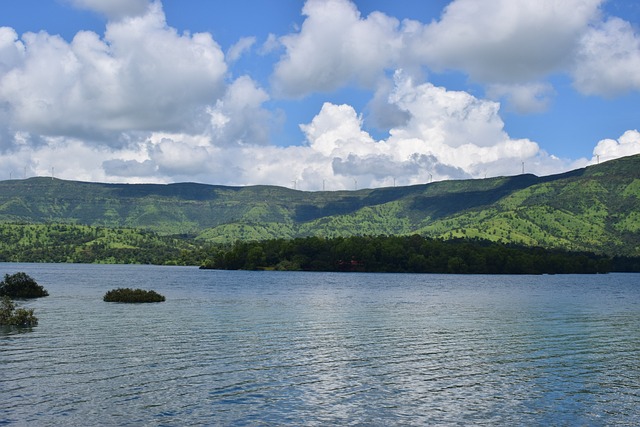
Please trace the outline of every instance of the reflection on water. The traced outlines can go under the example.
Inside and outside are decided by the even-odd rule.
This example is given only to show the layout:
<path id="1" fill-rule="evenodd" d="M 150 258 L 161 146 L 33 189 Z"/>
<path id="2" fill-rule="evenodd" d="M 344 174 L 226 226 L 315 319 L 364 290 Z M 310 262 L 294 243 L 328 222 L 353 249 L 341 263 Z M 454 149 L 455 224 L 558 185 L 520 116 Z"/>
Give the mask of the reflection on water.
<path id="1" fill-rule="evenodd" d="M 29 332 L 0 331 L 0 366 L 2 370 L 0 422 L 33 425 L 344 425 L 637 425 L 640 413 L 640 275 L 570 276 L 463 276 L 201 271 L 194 268 L 139 266 L 0 264 L 0 275 L 24 270 L 49 290 L 50 297 L 25 303 L 36 311 L 40 324 Z M 138 305 L 104 303 L 101 299 L 107 290 L 122 286 L 154 289 L 167 297 L 166 303 Z"/>

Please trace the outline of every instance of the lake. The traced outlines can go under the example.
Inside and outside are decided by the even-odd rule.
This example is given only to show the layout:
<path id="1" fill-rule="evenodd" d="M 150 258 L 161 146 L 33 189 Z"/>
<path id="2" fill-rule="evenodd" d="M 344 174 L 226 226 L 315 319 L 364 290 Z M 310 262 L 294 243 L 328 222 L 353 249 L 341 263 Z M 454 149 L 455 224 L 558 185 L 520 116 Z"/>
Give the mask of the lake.
<path id="1" fill-rule="evenodd" d="M 500 276 L 218 271 L 193 268 L 131 265 L 0 264 L 0 275 L 24 270 L 48 290 L 51 296 L 19 304 L 35 310 L 40 325 L 29 330 L 0 329 L 0 424 L 51 426 L 326 425 L 545 425 L 628 426 L 640 424 L 640 274 L 529 276 Z M 168 298 L 165 303 L 132 305 L 102 302 L 105 291 L 119 287 L 154 289 Z"/>

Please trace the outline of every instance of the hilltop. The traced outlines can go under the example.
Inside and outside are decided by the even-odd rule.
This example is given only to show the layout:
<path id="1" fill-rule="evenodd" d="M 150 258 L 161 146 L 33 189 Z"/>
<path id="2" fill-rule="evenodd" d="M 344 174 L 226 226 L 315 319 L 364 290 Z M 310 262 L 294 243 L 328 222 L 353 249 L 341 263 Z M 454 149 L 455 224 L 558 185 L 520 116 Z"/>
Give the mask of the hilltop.
<path id="1" fill-rule="evenodd" d="M 541 177 L 528 174 L 508 177 L 438 182 L 413 186 L 343 191 L 306 192 L 275 186 L 234 187 L 191 183 L 162 184 L 111 184 L 80 182 L 46 178 L 0 181 L 0 224 L 72 224 L 95 227 L 139 229 L 156 233 L 161 236 L 180 236 L 202 242 L 229 243 L 238 240 L 260 240 L 311 236 L 344 237 L 355 235 L 406 235 L 415 234 L 446 239 L 462 237 L 578 251 L 590 251 L 610 255 L 640 256 L 640 154 L 556 175 Z"/>

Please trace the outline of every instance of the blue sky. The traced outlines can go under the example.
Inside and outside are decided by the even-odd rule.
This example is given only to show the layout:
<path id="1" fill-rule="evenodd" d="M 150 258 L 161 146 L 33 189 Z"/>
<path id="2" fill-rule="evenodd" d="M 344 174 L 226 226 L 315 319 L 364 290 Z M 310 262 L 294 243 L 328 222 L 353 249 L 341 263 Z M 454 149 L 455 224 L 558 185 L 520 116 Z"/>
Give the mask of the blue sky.
<path id="1" fill-rule="evenodd" d="M 59 178 L 109 182 L 168 182 L 191 181 L 229 185 L 273 184 L 307 190 L 406 185 L 438 180 L 519 174 L 524 161 L 526 172 L 545 175 L 640 152 L 640 3 L 630 0 L 573 0 L 532 2 L 527 0 L 397 0 L 299 0 L 214 2 L 206 0 L 23 0 L 0 3 L 0 161 L 1 179 L 54 174 Z"/>

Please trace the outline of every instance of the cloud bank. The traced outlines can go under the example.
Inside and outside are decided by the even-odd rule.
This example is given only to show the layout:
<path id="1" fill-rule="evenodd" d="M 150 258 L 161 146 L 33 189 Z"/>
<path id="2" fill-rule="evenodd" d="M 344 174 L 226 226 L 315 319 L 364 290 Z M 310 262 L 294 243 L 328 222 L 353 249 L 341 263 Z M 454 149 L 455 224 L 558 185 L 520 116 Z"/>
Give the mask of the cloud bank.
<path id="1" fill-rule="evenodd" d="M 524 114 L 545 111 L 556 93 L 548 78 L 559 73 L 569 77 L 578 92 L 595 96 L 614 96 L 639 89 L 640 37 L 631 24 L 616 17 L 602 17 L 602 0 L 531 1 L 523 0 L 454 0 L 445 8 L 440 19 L 429 23 L 399 19 L 377 12 L 363 17 L 355 5 L 347 0 L 307 0 L 302 10 L 304 21 L 297 31 L 277 37 L 271 35 L 261 56 L 281 49 L 269 81 L 262 84 L 245 74 L 234 78 L 229 68 L 243 55 L 251 55 L 256 37 L 242 37 L 224 53 L 210 33 L 180 33 L 168 24 L 160 2 L 130 1 L 72 0 L 74 5 L 101 13 L 109 18 L 103 36 L 89 31 L 78 32 L 71 42 L 45 32 L 18 35 L 13 28 L 0 27 L 0 167 L 8 175 L 4 178 L 54 174 L 61 178 L 111 182 L 160 182 L 193 181 L 230 185 L 273 184 L 308 190 L 329 190 L 413 184 L 439 180 L 518 174 L 522 171 L 543 175 L 640 152 L 640 135 L 633 129 L 616 139 L 597 141 L 592 159 L 561 159 L 541 149 L 535 140 L 511 138 L 500 115 L 504 104 Z M 304 140 L 298 145 L 278 146 L 272 140 L 273 132 L 285 118 L 269 105 L 279 100 L 300 99 L 315 93 L 328 93 L 353 85 L 370 92 L 371 119 L 388 133 L 377 140 L 366 129 L 362 112 L 347 104 L 326 103 L 300 127 Z M 427 74 L 455 70 L 484 87 L 484 95 L 446 89 L 430 82 Z"/>

